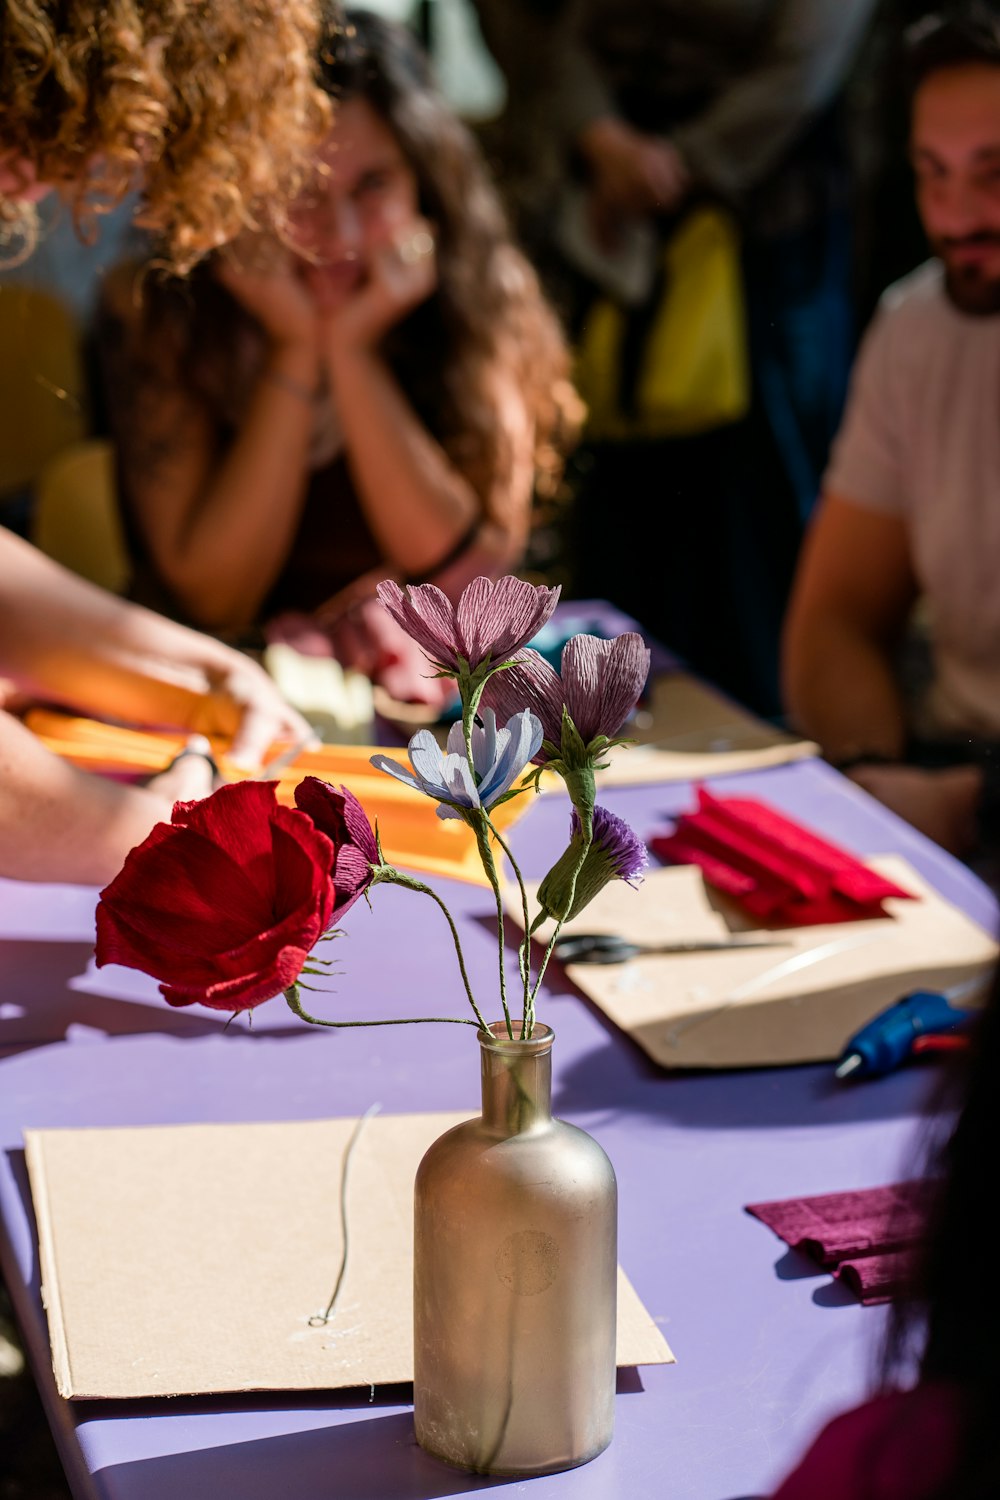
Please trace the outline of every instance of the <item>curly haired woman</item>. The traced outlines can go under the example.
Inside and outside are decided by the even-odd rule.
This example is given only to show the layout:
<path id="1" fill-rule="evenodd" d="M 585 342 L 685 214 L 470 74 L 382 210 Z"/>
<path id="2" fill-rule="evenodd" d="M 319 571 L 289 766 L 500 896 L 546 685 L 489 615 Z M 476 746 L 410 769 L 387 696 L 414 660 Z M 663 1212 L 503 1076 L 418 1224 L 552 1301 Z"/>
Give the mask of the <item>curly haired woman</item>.
<path id="1" fill-rule="evenodd" d="M 330 22 L 313 0 L 0 0 L 0 264 L 28 258 L 37 228 L 33 204 L 53 187 L 71 202 L 79 228 L 138 187 L 143 219 L 162 233 L 164 260 L 181 270 L 253 224 L 281 227 L 306 165 L 329 125 L 329 97 L 315 82 L 316 37 Z M 78 770 L 44 748 L 12 712 L 21 693 L 127 723 L 172 727 L 232 737 L 231 758 L 258 769 L 274 740 L 305 740 L 310 726 L 283 701 L 264 671 L 240 652 L 112 596 L 68 572 L 0 527 L 0 876 L 103 885 L 177 798 L 203 796 L 211 785 L 211 764 L 195 746 L 145 786 L 126 785 Z"/>
<path id="2" fill-rule="evenodd" d="M 565 346 L 533 273 L 510 240 L 474 140 L 433 88 L 422 52 L 408 30 L 363 11 L 348 11 L 340 34 L 320 52 L 322 82 L 335 103 L 333 126 L 316 158 L 314 179 L 290 210 L 287 236 L 257 238 L 239 255 L 213 256 L 183 285 L 129 269 L 109 287 L 107 338 L 124 510 L 136 558 L 136 596 L 206 629 L 236 633 L 294 615 L 323 631 L 341 662 L 367 671 L 395 696 L 434 702 L 439 691 L 373 600 L 374 583 L 388 574 L 409 582 L 432 580 L 453 597 L 477 574 L 497 574 L 517 565 L 525 546 L 534 481 L 555 468 L 554 443 L 573 407 Z"/>
<path id="3" fill-rule="evenodd" d="M 78 225 L 85 230 L 89 216 L 111 208 L 138 186 L 143 198 L 142 221 L 162 234 L 165 257 L 181 270 L 253 224 L 282 226 L 285 206 L 302 181 L 302 168 L 329 124 L 329 102 L 314 77 L 317 40 L 324 20 L 317 0 L 67 0 L 0 0 L 0 263 L 28 258 L 38 229 L 32 203 L 44 185 L 56 185 L 72 202 Z"/>

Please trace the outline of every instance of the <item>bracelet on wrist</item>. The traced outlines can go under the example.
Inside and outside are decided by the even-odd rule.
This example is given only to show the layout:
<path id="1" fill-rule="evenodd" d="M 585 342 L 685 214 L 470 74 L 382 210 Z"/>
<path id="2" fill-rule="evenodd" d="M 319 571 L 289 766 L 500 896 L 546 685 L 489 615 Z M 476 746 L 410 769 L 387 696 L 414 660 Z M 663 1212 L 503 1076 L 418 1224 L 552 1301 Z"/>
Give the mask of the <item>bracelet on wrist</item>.
<path id="1" fill-rule="evenodd" d="M 206 762 L 210 768 L 214 778 L 221 778 L 221 772 L 217 762 L 211 751 L 210 744 L 204 736 L 197 735 L 192 737 L 191 741 L 179 750 L 163 769 L 162 775 L 171 770 L 181 761 L 186 758 L 198 758 Z"/>

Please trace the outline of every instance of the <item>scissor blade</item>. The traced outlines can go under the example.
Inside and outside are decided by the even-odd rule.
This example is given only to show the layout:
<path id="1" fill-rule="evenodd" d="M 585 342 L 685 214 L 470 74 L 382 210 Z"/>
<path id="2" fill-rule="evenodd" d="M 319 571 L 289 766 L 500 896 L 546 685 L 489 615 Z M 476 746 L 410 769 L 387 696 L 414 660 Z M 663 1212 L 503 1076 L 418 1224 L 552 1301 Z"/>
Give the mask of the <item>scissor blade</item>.
<path id="1" fill-rule="evenodd" d="M 682 940 L 660 944 L 640 945 L 623 940 L 619 943 L 589 942 L 582 938 L 567 937 L 565 942 L 557 941 L 553 953 L 560 961 L 608 964 L 626 962 L 638 957 L 694 954 L 702 952 L 742 951 L 748 949 L 767 949 L 792 946 L 790 939 L 769 938 Z"/>
<path id="2" fill-rule="evenodd" d="M 259 779 L 269 779 L 288 766 L 292 764 L 307 747 L 309 741 L 301 741 L 292 744 L 269 761 L 263 766 L 258 774 Z"/>
<path id="3" fill-rule="evenodd" d="M 651 953 L 693 953 L 703 951 L 724 951 L 738 949 L 759 948 L 766 949 L 792 946 L 790 940 L 781 938 L 734 937 L 728 939 L 682 940 L 661 945 L 653 945 L 641 951 Z"/>

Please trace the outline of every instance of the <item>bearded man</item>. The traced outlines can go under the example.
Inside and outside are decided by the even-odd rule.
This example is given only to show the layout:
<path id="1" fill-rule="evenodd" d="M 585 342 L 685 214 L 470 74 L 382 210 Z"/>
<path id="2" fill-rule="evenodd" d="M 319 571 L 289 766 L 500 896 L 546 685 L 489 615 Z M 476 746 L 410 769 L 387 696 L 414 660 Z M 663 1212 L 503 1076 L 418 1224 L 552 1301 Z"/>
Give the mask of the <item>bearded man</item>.
<path id="1" fill-rule="evenodd" d="M 820 742 L 827 757 L 878 798 L 953 852 L 968 856 L 1000 827 L 1000 177 L 1000 8 L 995 0 L 966 0 L 918 23 L 907 36 L 912 83 L 911 149 L 917 204 L 934 258 L 886 291 L 858 356 L 845 417 L 824 480 L 823 495 L 803 551 L 785 627 L 783 675 L 787 707 L 798 726 Z M 900 648 L 918 603 L 930 646 L 929 669 L 916 684 L 901 669 Z"/>

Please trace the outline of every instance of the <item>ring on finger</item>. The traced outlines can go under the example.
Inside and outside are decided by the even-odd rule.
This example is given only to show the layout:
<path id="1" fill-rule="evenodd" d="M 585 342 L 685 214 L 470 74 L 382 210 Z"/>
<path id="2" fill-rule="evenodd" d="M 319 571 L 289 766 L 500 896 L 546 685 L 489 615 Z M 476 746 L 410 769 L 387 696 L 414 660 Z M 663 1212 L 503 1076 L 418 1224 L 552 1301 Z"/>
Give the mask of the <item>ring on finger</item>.
<path id="1" fill-rule="evenodd" d="M 403 264 L 414 265 L 434 252 L 434 239 L 427 230 L 418 230 L 397 244 L 397 253 Z"/>

